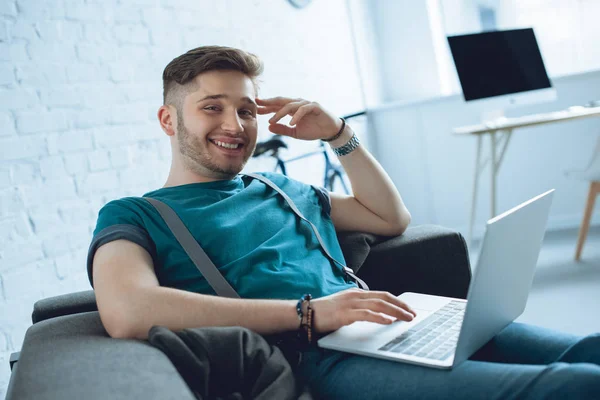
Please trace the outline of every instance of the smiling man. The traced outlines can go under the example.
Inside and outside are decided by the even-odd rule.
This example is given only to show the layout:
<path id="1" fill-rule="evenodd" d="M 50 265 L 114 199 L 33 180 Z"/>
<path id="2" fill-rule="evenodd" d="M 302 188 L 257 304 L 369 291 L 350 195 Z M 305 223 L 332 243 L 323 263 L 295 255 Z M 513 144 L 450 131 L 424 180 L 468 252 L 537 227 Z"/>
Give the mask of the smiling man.
<path id="1" fill-rule="evenodd" d="M 272 173 L 263 173 L 293 199 L 306 217 L 315 225 L 335 259 L 344 260 L 335 231 L 359 231 L 385 235 L 401 235 L 410 223 L 410 214 L 386 172 L 357 139 L 351 127 L 316 102 L 282 97 L 260 99 L 256 81 L 263 69 L 258 57 L 237 49 L 214 46 L 196 48 L 174 59 L 163 72 L 164 104 L 158 111 L 159 123 L 172 144 L 172 165 L 165 185 L 143 196 L 160 200 L 172 207 L 241 299 L 218 297 L 187 255 L 154 208 L 143 198 L 131 197 L 111 201 L 101 209 L 89 253 L 88 268 L 102 322 L 111 337 L 146 339 L 151 326 L 162 325 L 174 330 L 212 326 L 242 326 L 264 335 L 276 335 L 299 330 L 312 332 L 313 338 L 359 320 L 387 324 L 397 320 L 413 320 L 416 312 L 390 293 L 357 289 L 357 284 L 323 254 L 312 232 L 300 227 L 296 215 L 283 205 L 279 196 L 262 182 L 240 174 L 257 145 L 257 114 L 271 115 L 269 131 L 301 140 L 326 140 L 338 156 L 352 185 L 353 195 L 339 195 Z M 309 346 L 300 364 L 293 367 L 319 397 L 340 398 L 434 398 L 453 397 L 489 398 L 529 390 L 542 396 L 553 391 L 569 394 L 600 393 L 600 347 L 598 337 L 576 338 L 513 323 L 460 368 L 447 372 L 330 351 L 324 356 Z M 286 115 L 292 116 L 289 126 L 278 122 Z"/>

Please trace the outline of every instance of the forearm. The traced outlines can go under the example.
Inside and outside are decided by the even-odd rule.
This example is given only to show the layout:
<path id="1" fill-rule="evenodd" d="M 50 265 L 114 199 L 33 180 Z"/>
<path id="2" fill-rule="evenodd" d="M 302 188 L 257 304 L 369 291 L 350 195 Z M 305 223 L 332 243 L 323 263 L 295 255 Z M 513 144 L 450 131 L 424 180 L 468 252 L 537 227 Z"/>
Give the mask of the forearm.
<path id="1" fill-rule="evenodd" d="M 176 331 L 188 328 L 218 326 L 239 326 L 248 328 L 258 333 L 267 335 L 298 329 L 299 322 L 295 308 L 297 302 L 293 300 L 267 300 L 235 299 L 199 294 L 171 288 L 157 286 L 137 289 L 128 299 L 128 304 L 124 313 L 128 321 L 124 332 L 117 336 L 146 339 L 149 329 L 156 324 Z"/>
<path id="2" fill-rule="evenodd" d="M 378 162 L 362 144 L 348 155 L 338 157 L 351 183 L 354 198 L 372 212 L 387 222 L 406 228 L 410 222 L 410 215 L 399 193 L 388 174 Z M 344 132 L 339 138 L 329 143 L 333 148 L 342 146 L 349 141 L 354 132 L 347 124 Z"/>

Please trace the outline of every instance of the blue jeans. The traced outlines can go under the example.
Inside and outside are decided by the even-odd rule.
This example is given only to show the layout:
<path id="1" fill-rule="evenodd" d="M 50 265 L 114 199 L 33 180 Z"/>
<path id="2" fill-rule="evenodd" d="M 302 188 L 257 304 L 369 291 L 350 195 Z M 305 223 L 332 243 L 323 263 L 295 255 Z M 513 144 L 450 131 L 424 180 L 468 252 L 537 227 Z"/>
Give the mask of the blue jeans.
<path id="1" fill-rule="evenodd" d="M 539 399 L 600 399 L 600 334 L 580 337 L 520 323 L 512 323 L 470 358 L 451 370 L 442 370 L 322 349 L 313 349 L 305 351 L 299 364 L 295 367 L 296 375 L 310 387 L 315 397 L 331 399 Z"/>

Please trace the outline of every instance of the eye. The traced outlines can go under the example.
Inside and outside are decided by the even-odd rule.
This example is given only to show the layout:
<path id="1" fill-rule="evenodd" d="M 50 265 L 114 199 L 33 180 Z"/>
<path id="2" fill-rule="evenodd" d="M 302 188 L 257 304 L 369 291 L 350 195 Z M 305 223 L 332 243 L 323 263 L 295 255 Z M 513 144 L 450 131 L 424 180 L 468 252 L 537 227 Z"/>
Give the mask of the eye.
<path id="1" fill-rule="evenodd" d="M 216 106 L 208 106 L 203 108 L 205 109 L 203 110 L 214 111 L 219 111 L 219 108 Z"/>
<path id="2" fill-rule="evenodd" d="M 242 110 L 241 109 L 240 114 L 248 116 L 252 116 L 255 114 L 252 111 L 248 110 Z"/>

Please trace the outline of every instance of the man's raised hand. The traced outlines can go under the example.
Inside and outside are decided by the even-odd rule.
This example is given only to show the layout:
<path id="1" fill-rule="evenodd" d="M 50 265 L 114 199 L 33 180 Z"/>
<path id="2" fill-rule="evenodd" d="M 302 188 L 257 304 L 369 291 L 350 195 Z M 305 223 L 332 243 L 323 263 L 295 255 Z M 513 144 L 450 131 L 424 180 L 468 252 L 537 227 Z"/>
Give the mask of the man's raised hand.
<path id="1" fill-rule="evenodd" d="M 262 115 L 274 113 L 269 122 L 269 130 L 273 133 L 292 137 L 297 139 L 308 140 L 326 139 L 332 137 L 338 132 L 342 125 L 342 120 L 326 110 L 318 103 L 309 101 L 302 99 L 296 99 L 281 97 L 265 99 L 255 98 L 258 106 L 258 114 Z M 288 126 L 277 122 L 287 115 L 293 116 Z"/>

